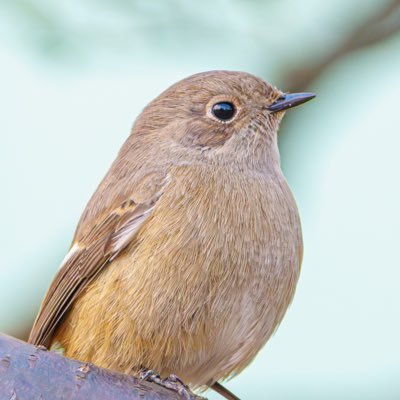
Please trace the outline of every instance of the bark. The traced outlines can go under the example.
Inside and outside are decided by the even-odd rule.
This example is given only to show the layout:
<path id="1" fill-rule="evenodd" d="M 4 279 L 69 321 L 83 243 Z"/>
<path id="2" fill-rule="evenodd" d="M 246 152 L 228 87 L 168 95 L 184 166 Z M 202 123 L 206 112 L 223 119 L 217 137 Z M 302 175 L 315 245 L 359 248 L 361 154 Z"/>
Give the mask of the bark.
<path id="1" fill-rule="evenodd" d="M 48 351 L 43 347 L 37 347 L 4 334 L 0 333 L 0 400 L 110 400 L 114 399 L 123 400 L 178 400 L 187 398 L 173 391 L 153 383 L 145 382 L 132 376 L 122 374 L 101 368 L 94 365 L 70 359 L 53 352 Z M 194 400 L 198 397 L 193 396 L 190 400 Z"/>

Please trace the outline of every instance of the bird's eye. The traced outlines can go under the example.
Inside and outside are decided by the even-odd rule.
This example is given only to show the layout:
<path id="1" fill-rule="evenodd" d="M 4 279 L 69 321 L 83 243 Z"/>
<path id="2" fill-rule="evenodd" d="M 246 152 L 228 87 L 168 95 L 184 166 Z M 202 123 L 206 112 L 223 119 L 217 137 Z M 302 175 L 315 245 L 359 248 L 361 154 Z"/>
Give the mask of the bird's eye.
<path id="1" fill-rule="evenodd" d="M 212 106 L 212 114 L 218 119 L 222 121 L 227 121 L 231 119 L 232 119 L 235 114 L 235 108 L 233 104 L 229 102 L 218 102 Z"/>

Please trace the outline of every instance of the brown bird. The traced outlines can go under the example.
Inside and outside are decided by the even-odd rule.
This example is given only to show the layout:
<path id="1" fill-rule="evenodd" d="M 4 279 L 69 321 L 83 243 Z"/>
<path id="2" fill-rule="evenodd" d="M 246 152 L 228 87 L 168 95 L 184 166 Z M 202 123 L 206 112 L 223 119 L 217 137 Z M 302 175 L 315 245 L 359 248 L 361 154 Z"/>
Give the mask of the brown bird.
<path id="1" fill-rule="evenodd" d="M 129 374 L 138 374 L 144 368 L 150 368 L 164 377 L 175 373 L 193 388 L 211 386 L 223 392 L 217 381 L 236 375 L 248 365 L 279 325 L 293 297 L 300 270 L 302 255 L 301 227 L 296 204 L 281 170 L 277 140 L 277 131 L 285 110 L 313 98 L 313 93 L 285 94 L 259 78 L 243 72 L 213 71 L 194 75 L 175 84 L 150 103 L 139 116 L 118 156 L 86 207 L 77 227 L 72 246 L 47 292 L 29 338 L 30 343 L 62 348 L 66 356 Z"/>

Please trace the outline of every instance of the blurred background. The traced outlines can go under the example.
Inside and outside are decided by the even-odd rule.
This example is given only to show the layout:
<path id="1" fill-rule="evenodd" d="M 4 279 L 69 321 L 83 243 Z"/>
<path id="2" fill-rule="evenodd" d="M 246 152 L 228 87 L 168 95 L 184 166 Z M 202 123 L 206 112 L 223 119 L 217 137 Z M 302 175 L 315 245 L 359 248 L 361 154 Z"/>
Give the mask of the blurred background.
<path id="1" fill-rule="evenodd" d="M 176 81 L 196 72 L 215 69 L 243 70 L 260 76 L 287 91 L 316 91 L 318 98 L 287 113 L 279 135 L 283 169 L 298 201 L 304 229 L 305 252 L 303 268 L 295 299 L 278 331 L 254 361 L 241 375 L 226 384 L 242 399 L 400 399 L 400 263 L 399 259 L 400 201 L 400 1 L 346 0 L 204 0 L 198 3 L 180 0 L 89 0 L 82 2 L 75 0 L 14 0 L 0 2 L 0 179 L 1 260 L 0 307 L 0 331 L 25 339 L 43 296 L 69 246 L 80 213 L 130 131 L 133 120 L 150 100 Z M 220 398 L 210 391 L 209 399 Z"/>

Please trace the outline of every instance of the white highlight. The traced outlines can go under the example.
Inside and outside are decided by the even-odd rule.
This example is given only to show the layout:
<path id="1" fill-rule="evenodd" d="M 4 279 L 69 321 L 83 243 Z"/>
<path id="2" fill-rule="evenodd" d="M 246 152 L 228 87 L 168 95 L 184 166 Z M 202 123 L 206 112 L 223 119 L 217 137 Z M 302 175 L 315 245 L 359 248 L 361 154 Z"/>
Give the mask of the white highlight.
<path id="1" fill-rule="evenodd" d="M 70 258 L 80 250 L 80 247 L 78 243 L 75 243 L 71 248 L 64 258 L 59 268 L 61 269 L 68 261 Z"/>

